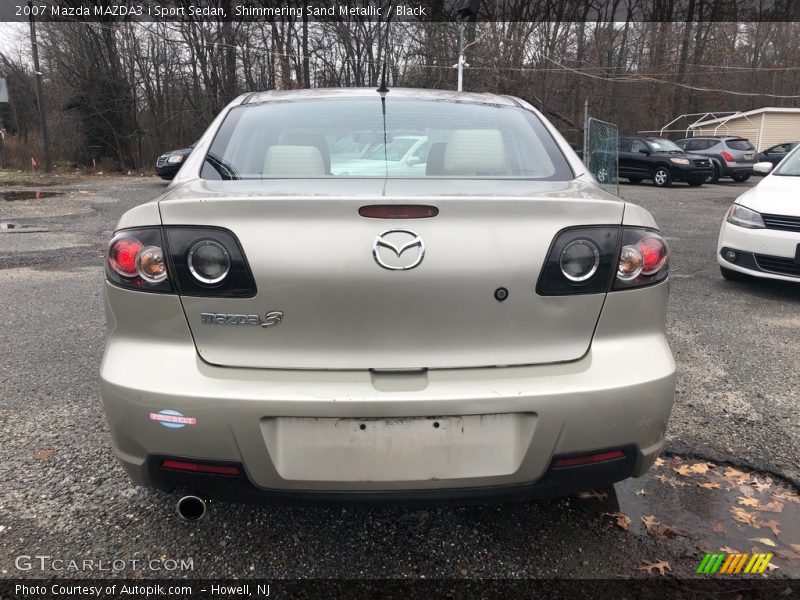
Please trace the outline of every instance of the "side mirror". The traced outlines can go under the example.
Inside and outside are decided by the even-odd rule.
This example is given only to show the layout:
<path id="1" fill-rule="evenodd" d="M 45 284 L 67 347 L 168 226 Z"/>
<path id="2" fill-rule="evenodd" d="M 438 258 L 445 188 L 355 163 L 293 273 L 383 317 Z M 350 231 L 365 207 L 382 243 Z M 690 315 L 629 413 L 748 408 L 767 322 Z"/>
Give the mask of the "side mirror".
<path id="1" fill-rule="evenodd" d="M 407 159 L 406 164 L 409 166 L 413 166 L 418 165 L 422 163 L 422 160 L 418 157 L 412 156 Z"/>
<path id="2" fill-rule="evenodd" d="M 760 162 L 753 165 L 753 171 L 764 174 L 768 174 L 773 168 L 773 164 L 770 162 Z"/>
<path id="3" fill-rule="evenodd" d="M 649 150 L 645 149 L 641 149 L 640 148 L 639 153 L 641 153 L 648 156 L 651 154 Z"/>

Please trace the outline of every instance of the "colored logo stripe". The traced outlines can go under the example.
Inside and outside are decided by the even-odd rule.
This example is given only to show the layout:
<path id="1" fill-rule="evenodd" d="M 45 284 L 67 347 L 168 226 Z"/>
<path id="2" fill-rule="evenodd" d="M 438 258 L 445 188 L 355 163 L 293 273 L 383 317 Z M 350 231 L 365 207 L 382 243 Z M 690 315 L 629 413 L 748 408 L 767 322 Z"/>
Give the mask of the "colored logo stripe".
<path id="1" fill-rule="evenodd" d="M 756 553 L 752 555 L 748 553 L 735 553 L 731 554 L 721 553 L 715 553 L 711 554 L 707 552 L 695 572 L 699 574 L 759 574 L 764 573 L 771 561 L 773 554 Z"/>

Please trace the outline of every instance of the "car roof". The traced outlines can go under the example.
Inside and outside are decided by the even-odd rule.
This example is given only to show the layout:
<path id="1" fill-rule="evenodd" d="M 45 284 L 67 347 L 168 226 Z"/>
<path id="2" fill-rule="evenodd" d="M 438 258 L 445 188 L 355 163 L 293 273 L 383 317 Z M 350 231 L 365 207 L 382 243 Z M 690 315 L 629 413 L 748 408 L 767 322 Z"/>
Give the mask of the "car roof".
<path id="1" fill-rule="evenodd" d="M 372 98 L 379 97 L 379 92 L 373 87 L 368 88 L 321 88 L 298 90 L 278 90 L 252 93 L 243 95 L 241 105 L 254 104 L 277 101 L 312 100 Z M 411 88 L 392 88 L 387 93 L 387 98 L 395 98 L 425 100 L 436 100 L 516 107 L 521 105 L 510 96 L 488 93 L 460 92 L 449 90 L 438 90 Z"/>

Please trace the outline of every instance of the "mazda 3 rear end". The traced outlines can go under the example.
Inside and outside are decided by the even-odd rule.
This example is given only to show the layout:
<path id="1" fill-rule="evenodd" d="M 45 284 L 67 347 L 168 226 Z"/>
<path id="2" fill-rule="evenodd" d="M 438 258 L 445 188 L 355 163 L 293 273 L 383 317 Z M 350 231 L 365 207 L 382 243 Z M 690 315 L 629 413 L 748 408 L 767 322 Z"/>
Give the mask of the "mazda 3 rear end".
<path id="1" fill-rule="evenodd" d="M 208 497 L 250 501 L 407 500 L 422 499 L 472 501 L 492 497 L 516 499 L 568 493 L 644 474 L 661 448 L 674 396 L 675 366 L 665 334 L 669 260 L 667 246 L 650 214 L 603 191 L 553 126 L 523 100 L 493 95 L 394 89 L 384 94 L 371 90 L 327 90 L 249 94 L 237 99 L 217 117 L 164 195 L 124 214 L 108 247 L 105 290 L 108 336 L 102 371 L 102 396 L 116 454 L 135 483 Z"/>

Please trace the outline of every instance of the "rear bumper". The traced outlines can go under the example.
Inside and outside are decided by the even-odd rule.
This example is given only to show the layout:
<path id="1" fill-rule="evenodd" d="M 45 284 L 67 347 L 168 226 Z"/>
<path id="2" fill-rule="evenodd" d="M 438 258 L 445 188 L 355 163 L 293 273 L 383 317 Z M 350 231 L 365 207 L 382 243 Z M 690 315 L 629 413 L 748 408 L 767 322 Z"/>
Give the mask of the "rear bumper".
<path id="1" fill-rule="evenodd" d="M 753 175 L 753 163 L 740 164 L 738 163 L 723 163 L 720 172 L 720 176 L 736 176 Z"/>
<path id="2" fill-rule="evenodd" d="M 500 495 L 510 499 L 564 493 L 644 474 L 661 448 L 674 397 L 675 365 L 664 334 L 667 283 L 643 289 L 609 294 L 589 352 L 582 359 L 567 363 L 517 367 L 437 370 L 407 374 L 378 374 L 367 371 L 293 371 L 214 367 L 199 359 L 176 297 L 127 291 L 107 286 L 109 335 L 101 375 L 101 392 L 116 455 L 135 483 L 169 490 L 178 488 L 232 500 L 278 500 L 385 499 L 481 498 Z M 246 476 L 234 481 L 229 477 L 188 474 L 160 469 L 160 456 L 227 462 L 241 465 Z M 608 448 L 625 448 L 625 460 L 551 473 L 552 457 Z M 119 317 L 134 311 L 139 314 L 175 315 L 148 326 L 127 324 Z M 190 423 L 170 423 L 158 414 L 166 410 L 181 413 Z M 372 423 L 382 426 L 381 435 L 366 442 L 356 436 L 369 434 Z M 391 431 L 394 422 L 403 423 L 400 436 Z M 435 427 L 436 418 L 456 427 Z M 341 437 L 330 433 L 341 426 Z"/>

